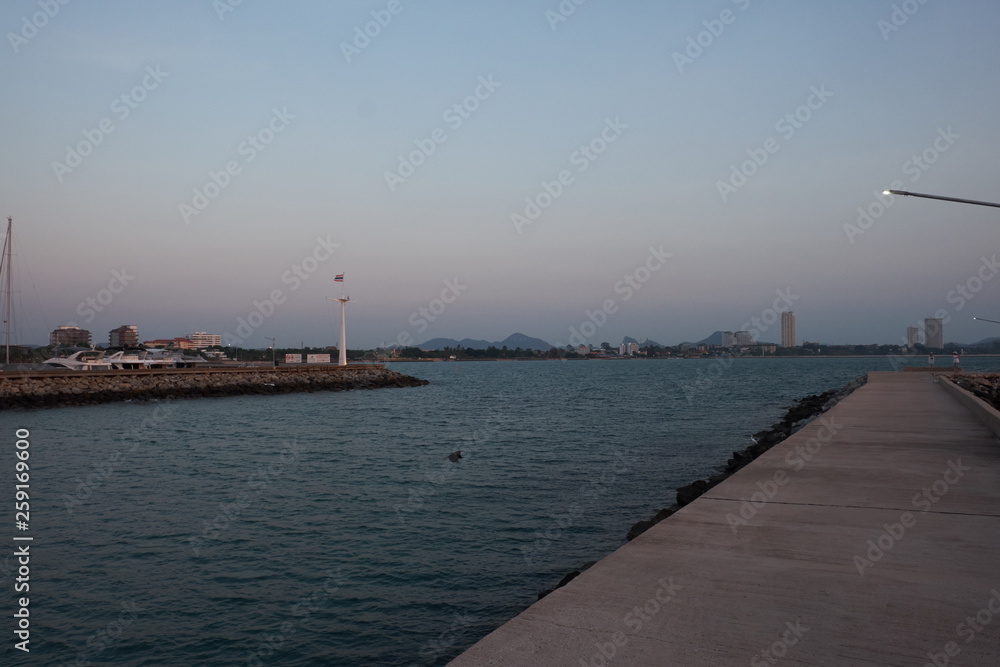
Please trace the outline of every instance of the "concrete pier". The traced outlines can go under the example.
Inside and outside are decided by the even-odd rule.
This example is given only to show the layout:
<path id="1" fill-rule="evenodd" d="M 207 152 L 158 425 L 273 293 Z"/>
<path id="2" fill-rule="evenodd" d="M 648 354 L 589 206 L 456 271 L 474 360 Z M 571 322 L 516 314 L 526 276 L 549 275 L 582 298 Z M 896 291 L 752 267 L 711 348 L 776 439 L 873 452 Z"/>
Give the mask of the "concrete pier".
<path id="1" fill-rule="evenodd" d="M 647 665 L 651 666 L 792 665 L 1000 665 L 1000 441 L 933 373 L 871 373 L 866 384 L 817 420 L 690 504 L 497 629 L 456 659 L 452 665 Z"/>

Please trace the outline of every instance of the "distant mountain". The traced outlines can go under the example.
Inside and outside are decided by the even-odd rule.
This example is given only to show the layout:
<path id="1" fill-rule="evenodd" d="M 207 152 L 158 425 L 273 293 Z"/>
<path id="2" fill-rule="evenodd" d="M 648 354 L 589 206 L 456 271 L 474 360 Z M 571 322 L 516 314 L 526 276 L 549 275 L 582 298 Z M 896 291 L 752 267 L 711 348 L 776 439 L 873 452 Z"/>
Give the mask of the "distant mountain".
<path id="1" fill-rule="evenodd" d="M 655 341 L 649 339 L 640 341 L 629 336 L 625 336 L 622 342 L 626 344 L 629 343 L 634 343 L 640 345 L 644 347 L 648 346 L 653 347 L 667 347 Z"/>
<path id="2" fill-rule="evenodd" d="M 515 333 L 503 340 L 492 342 L 483 340 L 467 339 L 458 340 L 447 338 L 435 338 L 416 346 L 420 349 L 429 350 L 442 350 L 446 348 L 469 348 L 479 350 L 484 350 L 491 346 L 499 348 L 506 346 L 510 351 L 519 348 L 546 351 L 554 347 L 543 340 L 527 336 L 520 333 Z"/>
<path id="3" fill-rule="evenodd" d="M 507 346 L 508 349 L 515 349 L 519 347 L 522 349 L 529 349 L 543 351 L 551 350 L 553 346 L 545 341 L 537 338 L 530 337 L 520 333 L 515 333 L 498 343 L 494 344 L 499 347 Z"/>
<path id="4" fill-rule="evenodd" d="M 722 337 L 722 331 L 715 331 L 712 335 L 698 342 L 697 344 L 714 345 L 721 346 L 723 342 Z"/>
<path id="5" fill-rule="evenodd" d="M 460 342 L 454 339 L 444 338 L 434 338 L 424 343 L 414 346 L 420 349 L 427 350 L 436 350 L 443 349 L 447 347 L 456 348 L 460 346 Z"/>
<path id="6" fill-rule="evenodd" d="M 967 347 L 980 346 L 988 346 L 994 343 L 1000 342 L 1000 337 L 990 337 L 968 345 L 964 345 Z M 962 344 L 955 343 L 954 345 L 961 347 Z"/>
<path id="7" fill-rule="evenodd" d="M 479 350 L 482 349 L 486 349 L 494 343 L 484 340 L 470 339 L 466 338 L 458 342 L 457 347 L 475 349 Z"/>

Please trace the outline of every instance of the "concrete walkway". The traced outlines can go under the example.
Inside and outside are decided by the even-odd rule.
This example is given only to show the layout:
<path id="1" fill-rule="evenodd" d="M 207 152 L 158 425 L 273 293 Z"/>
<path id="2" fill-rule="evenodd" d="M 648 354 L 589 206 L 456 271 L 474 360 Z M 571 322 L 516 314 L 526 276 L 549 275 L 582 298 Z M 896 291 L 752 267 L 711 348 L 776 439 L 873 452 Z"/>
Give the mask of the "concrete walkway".
<path id="1" fill-rule="evenodd" d="M 765 665 L 1000 665 L 1000 441 L 929 373 L 870 373 L 870 382 L 818 419 L 685 508 L 632 541 L 483 639 L 454 661 L 452 665 L 676 665 L 680 666 Z"/>

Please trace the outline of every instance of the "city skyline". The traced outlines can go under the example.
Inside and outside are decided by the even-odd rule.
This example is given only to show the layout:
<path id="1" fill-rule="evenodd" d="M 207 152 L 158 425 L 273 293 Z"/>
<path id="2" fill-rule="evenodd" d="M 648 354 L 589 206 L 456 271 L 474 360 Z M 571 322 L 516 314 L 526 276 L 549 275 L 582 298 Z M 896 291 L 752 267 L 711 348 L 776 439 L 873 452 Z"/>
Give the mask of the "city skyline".
<path id="1" fill-rule="evenodd" d="M 781 335 L 780 342 L 757 338 L 757 330 L 727 331 L 717 330 L 712 334 L 701 339 L 665 343 L 649 338 L 639 340 L 627 335 L 623 336 L 621 346 L 630 345 L 640 346 L 650 342 L 668 347 L 698 344 L 709 342 L 712 347 L 724 347 L 767 345 L 781 347 L 802 347 L 797 342 L 795 314 L 791 311 L 781 313 Z M 989 337 L 972 341 L 953 341 L 945 338 L 943 321 L 936 318 L 925 318 L 920 326 L 909 326 L 901 344 L 890 341 L 881 341 L 861 343 L 849 343 L 845 345 L 897 345 L 911 348 L 918 344 L 937 349 L 943 348 L 945 344 L 974 345 L 995 337 Z M 166 338 L 144 336 L 139 333 L 137 325 L 122 325 L 109 331 L 109 347 L 116 347 L 115 336 L 128 328 L 136 340 L 145 345 L 152 343 L 158 345 L 172 343 L 182 343 L 195 349 L 217 346 L 223 347 L 232 345 L 225 342 L 223 335 L 197 331 L 191 334 Z M 49 345 L 76 346 L 103 346 L 102 342 L 92 340 L 92 332 L 81 327 L 61 325 L 49 333 Z M 386 343 L 390 347 L 424 347 L 428 343 L 451 339 L 458 347 L 465 341 L 484 343 L 484 339 L 458 338 L 439 336 L 405 345 Z M 600 343 L 574 345 L 570 343 L 559 347 L 597 348 L 610 341 L 605 340 Z M 340 348 L 336 345 L 305 345 L 303 340 L 300 347 Z M 515 332 L 506 338 L 535 338 L 519 332 Z M 830 345 L 825 341 L 803 341 L 802 345 L 819 344 Z M 356 347 L 350 349 L 378 349 L 381 345 L 366 347 Z M 295 344 L 278 346 L 282 349 L 296 349 Z M 506 340 L 490 343 L 500 347 Z M 716 338 L 720 338 L 718 343 L 710 343 Z M 255 347 L 235 345 L 234 347 Z M 549 342 L 548 347 L 555 347 Z"/>
<path id="2" fill-rule="evenodd" d="M 1000 333 L 972 316 L 998 319 L 994 214 L 990 209 L 884 195 L 890 188 L 993 201 L 999 89 L 992 72 L 1000 7 L 985 0 L 915 4 L 911 13 L 890 2 L 847 0 L 834 6 L 745 0 L 569 4 L 517 0 L 497 6 L 376 1 L 277 5 L 181 0 L 173 4 L 108 5 L 7 3 L 0 10 L 6 45 L 0 66 L 12 103 L 0 110 L 9 138 L 0 161 L 0 213 L 14 217 L 18 343 L 41 344 L 56 326 L 74 324 L 100 333 L 131 322 L 158 338 L 204 329 L 262 348 L 270 337 L 317 347 L 337 344 L 340 314 L 326 298 L 350 295 L 347 339 L 359 348 L 457 335 L 494 340 L 519 330 L 563 346 L 585 326 L 589 345 L 625 337 L 684 342 L 764 317 L 778 299 L 798 316 L 797 338 L 838 344 L 905 343 L 907 327 L 942 318 L 950 341 L 968 344 Z M 762 340 L 781 341 L 781 321 L 761 332 Z"/>

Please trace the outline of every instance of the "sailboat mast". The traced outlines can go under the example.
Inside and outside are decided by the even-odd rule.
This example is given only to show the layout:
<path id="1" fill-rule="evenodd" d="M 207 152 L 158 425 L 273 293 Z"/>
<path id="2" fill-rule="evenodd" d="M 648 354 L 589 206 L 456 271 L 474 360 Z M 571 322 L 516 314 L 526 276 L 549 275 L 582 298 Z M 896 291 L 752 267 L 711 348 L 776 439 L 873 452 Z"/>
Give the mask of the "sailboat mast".
<path id="1" fill-rule="evenodd" d="M 9 351 L 10 343 L 11 321 L 11 276 L 12 228 L 12 217 L 8 215 L 8 225 L 5 244 L 7 253 L 6 262 L 6 311 L 5 315 L 6 331 L 5 352 L 6 360 L 6 364 L 10 365 L 10 355 Z"/>

